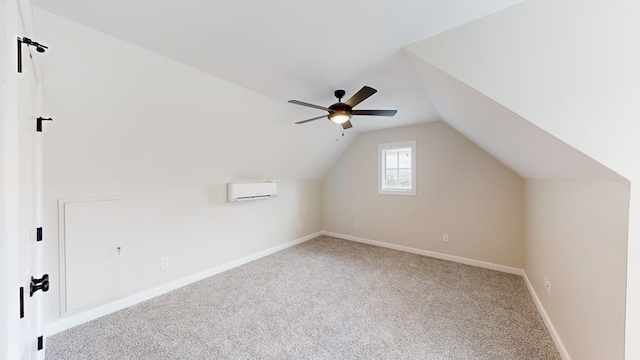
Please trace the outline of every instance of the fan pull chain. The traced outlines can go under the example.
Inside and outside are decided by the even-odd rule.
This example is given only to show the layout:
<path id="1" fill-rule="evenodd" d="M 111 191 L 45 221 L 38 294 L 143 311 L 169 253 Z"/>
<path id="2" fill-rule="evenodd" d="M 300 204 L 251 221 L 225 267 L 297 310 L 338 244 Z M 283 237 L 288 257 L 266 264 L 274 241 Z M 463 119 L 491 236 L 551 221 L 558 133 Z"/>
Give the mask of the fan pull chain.
<path id="1" fill-rule="evenodd" d="M 339 136 L 336 140 L 337 143 L 340 139 L 340 138 Z M 343 129 L 342 134 L 341 136 L 344 137 L 344 131 Z"/>

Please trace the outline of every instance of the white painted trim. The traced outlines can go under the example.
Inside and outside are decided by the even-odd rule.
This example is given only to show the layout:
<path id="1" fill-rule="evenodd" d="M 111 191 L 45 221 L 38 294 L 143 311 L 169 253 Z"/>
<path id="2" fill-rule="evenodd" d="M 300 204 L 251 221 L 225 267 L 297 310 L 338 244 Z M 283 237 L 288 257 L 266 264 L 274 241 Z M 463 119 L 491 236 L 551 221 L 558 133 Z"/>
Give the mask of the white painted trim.
<path id="1" fill-rule="evenodd" d="M 546 312 L 529 279 L 525 271 L 522 269 L 522 275 L 524 279 L 529 291 L 540 314 L 560 354 L 563 360 L 571 360 L 571 358 L 561 339 L 554 326 L 550 318 Z"/>
<path id="2" fill-rule="evenodd" d="M 426 256 L 459 263 L 503 272 L 512 274 L 522 276 L 537 308 L 563 360 L 572 360 L 553 324 L 551 321 L 524 270 L 517 268 L 486 262 L 457 256 L 445 254 L 393 244 L 347 235 L 325 231 L 321 231 L 322 235 L 373 245 Z"/>
<path id="3" fill-rule="evenodd" d="M 392 249 L 464 264 L 503 272 L 522 276 L 541 316 L 563 360 L 572 360 L 569 355 L 526 274 L 522 269 L 456 256 L 419 249 L 326 231 L 321 231 L 262 251 L 227 263 L 211 269 L 164 285 L 153 289 L 108 303 L 61 319 L 45 326 L 45 336 L 50 336 L 86 322 L 90 321 L 182 287 L 242 265 L 312 239 L 320 235 L 324 235 L 333 237 Z"/>
<path id="4" fill-rule="evenodd" d="M 0 208 L 0 294 L 0 358 L 9 359 L 19 359 L 21 353 L 22 335 L 20 331 L 20 320 L 17 315 L 17 290 L 24 285 L 21 279 L 20 265 L 18 255 L 21 243 L 20 208 L 29 204 L 21 200 L 20 193 L 21 185 L 19 173 L 23 149 L 19 141 L 19 100 L 16 46 L 16 37 L 19 33 L 18 28 L 18 1 L 0 1 L 0 149 Z"/>
<path id="5" fill-rule="evenodd" d="M 416 140 L 407 140 L 398 142 L 379 144 L 378 147 L 378 195 L 392 195 L 415 196 L 417 187 L 417 159 L 416 161 L 417 153 Z M 407 147 L 405 146 L 411 147 L 411 189 L 407 190 L 390 190 L 382 188 L 383 180 L 383 158 L 382 153 L 385 148 L 400 147 Z"/>
<path id="6" fill-rule="evenodd" d="M 50 336 L 86 322 L 87 322 L 150 299 L 209 277 L 223 272 L 288 248 L 302 243 L 321 235 L 323 232 L 318 232 L 303 237 L 259 252 L 221 265 L 203 272 L 195 274 L 150 290 L 123 298 L 114 301 L 76 314 L 70 315 L 45 326 L 45 336 Z"/>
<path id="7" fill-rule="evenodd" d="M 321 234 L 338 238 L 387 248 L 421 255 L 454 262 L 479 267 L 494 270 L 517 275 L 523 275 L 523 270 L 522 269 L 467 258 L 430 251 L 399 245 L 378 241 L 353 236 L 329 232 L 323 230 Z"/>

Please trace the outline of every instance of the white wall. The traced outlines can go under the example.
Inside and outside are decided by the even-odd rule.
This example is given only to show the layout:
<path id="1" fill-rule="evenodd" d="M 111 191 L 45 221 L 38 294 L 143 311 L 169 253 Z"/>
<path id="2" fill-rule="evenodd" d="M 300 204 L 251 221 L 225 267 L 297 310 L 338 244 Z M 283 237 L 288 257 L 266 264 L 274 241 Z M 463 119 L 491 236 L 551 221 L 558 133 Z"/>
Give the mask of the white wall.
<path id="1" fill-rule="evenodd" d="M 300 126 L 292 123 L 309 116 L 304 108 L 271 99 L 169 59 L 39 9 L 35 7 L 36 25 L 41 41 L 49 46 L 43 66 L 45 115 L 53 117 L 55 122 L 46 124 L 46 144 L 45 172 L 48 180 L 152 180 L 159 179 L 180 181 L 240 178 L 321 179 L 356 135 L 348 132 L 336 143 L 341 131 L 338 126 Z M 198 56 L 197 49 L 193 49 L 193 56 Z"/>
<path id="2" fill-rule="evenodd" d="M 123 232 L 122 253 L 124 268 L 124 297 L 135 295 L 170 283 L 305 236 L 321 230 L 321 219 L 322 189 L 321 180 L 279 181 L 278 197 L 274 199 L 239 203 L 226 203 L 226 183 L 189 181 L 180 182 L 162 181 L 119 182 L 62 182 L 50 181 L 46 183 L 45 207 L 47 236 L 45 266 L 50 272 L 53 284 L 59 284 L 58 259 L 58 198 L 83 198 L 101 196 L 123 196 L 122 228 Z M 47 324 L 52 324 L 60 319 L 59 286 L 53 286 L 48 296 L 45 310 Z M 159 258 L 169 256 L 169 268 L 160 270 Z M 296 228 L 299 221 L 302 228 Z"/>
<path id="3" fill-rule="evenodd" d="M 612 182 L 562 180 L 525 180 L 525 227 L 526 231 L 525 250 L 525 271 L 537 295 L 567 351 L 573 359 L 620 359 L 624 357 L 625 304 L 628 209 L 629 187 L 626 183 Z M 544 281 L 545 275 L 551 283 L 551 295 L 545 292 Z"/>
<path id="4" fill-rule="evenodd" d="M 401 238 L 403 245 L 518 267 L 524 265 L 523 202 L 523 180 L 442 123 L 434 124 L 449 143 L 426 133 L 397 129 L 361 135 L 322 184 L 315 180 L 296 180 L 322 177 L 353 138 L 348 131 L 344 140 L 336 143 L 333 128 L 290 127 L 290 121 L 281 117 L 283 106 L 239 87 L 37 9 L 36 18 L 44 43 L 51 46 L 45 66 L 45 115 L 55 117 L 55 123 L 46 123 L 46 238 L 57 239 L 55 201 L 59 197 L 124 195 L 128 213 L 126 255 L 128 271 L 159 277 L 148 285 L 137 279 L 128 280 L 126 294 L 133 294 L 187 275 L 320 229 L 321 185 L 325 189 L 323 214 L 326 230 L 388 242 Z M 532 54 L 511 51 L 522 34 L 488 22 L 485 29 L 472 28 L 454 41 L 437 40 L 444 47 L 464 43 L 464 37 L 472 33 L 471 42 L 478 41 L 478 47 L 461 45 L 453 48 L 478 50 L 472 55 L 455 53 L 437 65 L 454 73 L 470 64 L 455 62 L 462 58 L 483 68 L 469 67 L 471 74 L 487 76 L 473 86 L 492 84 L 485 90 L 502 105 L 510 105 L 511 98 L 536 99 L 535 104 L 556 104 L 575 88 L 576 80 L 561 71 L 545 77 L 533 69 L 513 68 L 514 64 L 548 64 L 519 58 Z M 633 150 L 634 125 L 627 121 L 633 111 L 626 102 L 604 116 L 590 106 L 605 98 L 604 108 L 610 108 L 610 90 L 631 91 L 634 77 L 622 67 L 613 67 L 614 72 L 597 72 L 600 87 L 583 86 L 579 81 L 578 103 L 566 102 L 575 113 L 558 112 L 567 116 L 557 118 L 557 107 L 517 108 L 516 114 L 546 121 L 535 124 L 573 145 L 590 145 L 584 151 L 625 176 L 633 164 L 619 146 L 609 153 L 610 138 L 624 139 L 620 146 Z M 425 137 L 430 153 L 417 157 L 437 159 L 436 153 L 455 160 L 474 158 L 482 163 L 436 161 L 438 179 L 431 179 L 447 191 L 422 194 L 421 190 L 430 187 L 419 184 L 419 205 L 409 204 L 412 200 L 384 198 L 381 204 L 373 184 L 374 197 L 361 194 L 377 180 L 359 178 L 376 166 L 377 142 L 401 140 L 409 134 Z M 223 183 L 232 179 L 272 178 L 281 181 L 281 198 L 261 204 L 233 206 L 220 202 Z M 509 29 L 529 17 L 540 20 L 561 10 L 573 10 L 580 5 L 574 0 L 571 7 L 556 9 L 551 1 L 529 1 L 507 14 Z M 380 213 L 370 210 L 378 206 L 412 210 L 383 229 Z M 47 242 L 47 265 L 55 279 L 57 241 Z M 157 261 L 160 253 L 172 252 L 169 271 L 159 272 Z M 354 172 L 348 165 L 372 155 L 365 149 L 368 141 L 375 146 L 372 164 L 358 163 Z M 509 64 L 482 59 L 483 54 L 508 55 Z M 601 52 L 596 58 L 614 62 L 621 51 Z M 56 300 L 48 303 L 48 322 L 56 321 Z M 628 338 L 634 334 L 633 308 L 627 312 Z M 217 252 L 210 258 L 191 251 L 194 246 Z M 249 230 L 243 220 L 250 216 L 262 231 Z M 553 23 L 544 38 L 554 39 L 560 20 Z M 552 82 L 529 88 L 527 82 L 545 78 Z M 475 217 L 479 212 L 494 226 L 492 231 Z M 276 212 L 286 214 L 274 223 L 266 221 Z M 439 223 L 417 224 L 433 214 Z M 588 4 L 585 18 L 601 11 Z M 520 84 L 492 92 L 506 81 Z M 446 230 L 452 239 L 444 246 L 440 238 Z M 621 42 L 607 43 L 598 35 L 599 45 L 614 47 Z M 631 213 L 639 210 L 632 191 Z M 571 33 L 561 39 L 565 45 L 576 37 Z M 598 127 L 602 120 L 622 126 Z M 506 223 L 510 226 L 499 234 L 491 233 Z M 636 93 L 627 91 L 615 105 Z M 187 264 L 184 260 L 193 256 L 202 261 Z M 295 230 L 296 221 L 303 221 L 302 232 Z M 444 56 L 450 54 L 442 47 L 435 50 Z M 629 285 L 639 272 L 630 271 Z M 363 204 L 350 207 L 347 198 Z M 530 25 L 530 31 L 537 34 L 541 28 Z M 486 41 L 496 38 L 497 42 L 488 48 Z M 589 71 L 576 71 L 585 80 Z M 361 228 L 353 228 L 353 221 L 360 220 Z M 621 31 L 636 23 L 624 22 Z M 628 255 L 634 259 L 631 241 Z M 588 36 L 582 45 L 593 44 Z M 498 197 L 500 205 L 488 202 Z M 481 213 L 489 203 L 491 211 Z M 638 293 L 636 285 L 629 298 Z M 532 93 L 517 93 L 525 88 Z M 466 229 L 476 230 L 472 237 Z M 315 131 L 317 136 L 303 136 Z M 501 49 L 508 43 L 511 50 Z"/>
<path id="5" fill-rule="evenodd" d="M 599 351 L 589 351 L 596 356 L 609 353 L 609 358 L 620 358 L 624 344 L 624 320 L 624 289 L 627 236 L 625 232 L 629 212 L 619 210 L 628 208 L 629 184 L 625 179 L 477 91 L 416 56 L 413 61 L 444 121 L 468 136 L 481 147 L 507 164 L 525 179 L 548 179 L 544 180 L 526 180 L 527 195 L 525 214 L 526 240 L 525 255 L 527 260 L 525 268 L 532 282 L 536 296 L 540 299 L 553 325 L 560 329 L 560 341 L 566 341 L 569 353 L 580 359 L 584 357 L 583 349 L 591 349 L 590 344 L 598 347 Z M 553 278 L 554 285 L 562 291 L 549 298 L 543 291 L 544 275 Z M 594 277 L 589 275 L 593 269 L 598 269 L 598 274 L 607 278 L 604 285 L 593 281 Z M 593 252 L 583 253 L 583 246 L 602 250 L 602 259 L 594 259 Z M 611 211 L 606 216 L 598 217 L 603 208 Z M 600 340 L 590 340 L 603 332 L 607 332 Z M 607 242 L 596 237 L 609 233 Z M 579 290 L 566 293 L 569 288 Z M 621 194 L 609 189 L 621 190 Z M 588 321 L 592 326 L 583 326 Z"/>
<path id="6" fill-rule="evenodd" d="M 323 218 L 325 230 L 342 234 L 518 268 L 522 268 L 524 264 L 523 193 L 523 182 L 520 177 L 443 122 L 425 124 L 364 133 L 360 135 L 324 179 L 324 199 Z M 405 140 L 417 140 L 417 196 L 378 195 L 377 191 L 378 153 L 378 144 Z M 449 242 L 442 242 L 442 235 L 449 234 Z M 359 221 L 359 228 L 354 227 L 355 221 Z"/>
<path id="7" fill-rule="evenodd" d="M 411 50 L 425 60 L 485 95 L 631 181 L 628 234 L 625 353 L 627 359 L 640 359 L 640 278 L 640 196 L 637 189 L 640 178 L 640 144 L 637 140 L 640 129 L 640 102 L 636 101 L 640 89 L 640 50 L 638 35 L 640 31 L 640 2 L 617 0 L 609 2 L 569 0 L 560 2 L 548 0 L 530 0 L 437 36 L 412 45 Z"/>
<path id="8" fill-rule="evenodd" d="M 292 121 L 281 116 L 288 104 L 281 104 L 214 77 L 43 11 L 35 9 L 40 41 L 50 46 L 44 66 L 44 113 L 55 120 L 44 125 L 45 179 L 45 266 L 51 277 L 52 288 L 47 297 L 45 322 L 53 329 L 61 329 L 60 322 L 57 199 L 123 196 L 123 223 L 124 298 L 131 297 L 219 266 L 322 230 L 322 181 L 318 179 L 351 140 L 351 134 L 338 143 L 334 131 L 293 126 Z M 279 196 L 272 200 L 227 204 L 225 183 L 232 180 L 275 180 L 279 182 Z M 169 256 L 170 268 L 159 270 L 159 258 Z M 319 135 L 310 141 L 303 140 L 310 130 Z"/>

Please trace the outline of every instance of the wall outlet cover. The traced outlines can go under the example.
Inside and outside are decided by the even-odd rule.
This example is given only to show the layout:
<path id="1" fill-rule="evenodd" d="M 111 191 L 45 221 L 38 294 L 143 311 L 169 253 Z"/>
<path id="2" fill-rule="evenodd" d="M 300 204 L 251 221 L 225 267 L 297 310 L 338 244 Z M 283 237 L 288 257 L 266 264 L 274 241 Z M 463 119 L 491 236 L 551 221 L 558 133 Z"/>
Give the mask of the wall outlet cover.
<path id="1" fill-rule="evenodd" d="M 545 290 L 548 295 L 550 295 L 551 291 L 551 286 L 550 282 L 546 276 L 545 275 L 544 280 Z"/>

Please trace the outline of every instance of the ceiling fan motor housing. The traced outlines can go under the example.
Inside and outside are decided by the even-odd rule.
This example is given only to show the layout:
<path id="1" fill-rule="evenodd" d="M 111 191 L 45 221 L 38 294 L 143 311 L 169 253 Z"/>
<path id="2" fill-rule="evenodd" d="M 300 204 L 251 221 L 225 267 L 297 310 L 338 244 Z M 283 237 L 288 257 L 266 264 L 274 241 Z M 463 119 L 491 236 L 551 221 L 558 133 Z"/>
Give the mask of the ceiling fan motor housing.
<path id="1" fill-rule="evenodd" d="M 352 107 L 344 103 L 339 102 L 329 106 L 329 108 L 332 112 L 336 112 L 349 113 L 352 111 Z"/>

